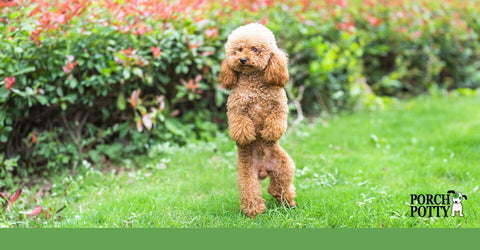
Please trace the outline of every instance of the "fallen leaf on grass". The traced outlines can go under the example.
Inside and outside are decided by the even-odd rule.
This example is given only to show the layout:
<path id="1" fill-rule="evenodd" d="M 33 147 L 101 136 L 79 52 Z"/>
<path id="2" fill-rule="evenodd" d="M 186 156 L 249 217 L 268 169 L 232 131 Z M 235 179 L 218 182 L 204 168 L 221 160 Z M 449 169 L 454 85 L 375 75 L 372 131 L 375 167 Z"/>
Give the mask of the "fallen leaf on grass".
<path id="1" fill-rule="evenodd" d="M 167 167 L 165 163 L 158 163 L 156 166 L 157 169 L 166 169 Z"/>
<path id="2" fill-rule="evenodd" d="M 40 206 L 38 206 L 34 208 L 31 213 L 26 216 L 28 217 L 32 217 L 37 215 L 41 213 L 42 211 L 42 207 Z"/>
<path id="3" fill-rule="evenodd" d="M 22 192 L 22 189 L 21 188 L 19 189 L 14 193 L 10 199 L 10 203 L 13 205 L 16 200 L 18 199 Z"/>

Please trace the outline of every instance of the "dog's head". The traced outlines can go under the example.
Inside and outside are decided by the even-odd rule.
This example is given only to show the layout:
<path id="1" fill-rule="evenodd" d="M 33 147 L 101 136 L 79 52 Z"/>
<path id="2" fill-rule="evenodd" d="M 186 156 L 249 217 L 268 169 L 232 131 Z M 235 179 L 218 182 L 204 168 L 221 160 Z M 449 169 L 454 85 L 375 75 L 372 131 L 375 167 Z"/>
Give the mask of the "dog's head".
<path id="1" fill-rule="evenodd" d="M 244 73 L 248 74 L 253 72 L 264 71 L 264 78 L 267 83 L 283 87 L 285 86 L 288 79 L 288 71 L 287 67 L 288 59 L 286 54 L 277 47 L 275 38 L 271 30 L 260 24 L 252 23 L 236 28 L 229 36 L 225 45 L 226 57 L 222 64 L 221 69 L 220 78 L 225 87 L 229 89 L 237 82 L 237 73 Z"/>
<path id="2" fill-rule="evenodd" d="M 449 190 L 447 193 L 453 194 L 452 199 L 453 203 L 455 204 L 459 204 L 462 202 L 462 198 L 463 199 L 467 200 L 467 196 L 462 194 L 463 193 L 452 191 L 454 190 Z"/>

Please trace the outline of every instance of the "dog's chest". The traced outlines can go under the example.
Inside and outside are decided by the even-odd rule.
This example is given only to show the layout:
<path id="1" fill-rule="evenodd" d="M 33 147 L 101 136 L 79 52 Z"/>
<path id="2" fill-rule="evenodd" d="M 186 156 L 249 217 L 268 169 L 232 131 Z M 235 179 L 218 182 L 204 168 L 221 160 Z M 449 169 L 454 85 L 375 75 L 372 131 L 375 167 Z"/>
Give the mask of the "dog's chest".
<path id="1" fill-rule="evenodd" d="M 250 114 L 260 116 L 268 115 L 266 113 L 270 112 L 275 105 L 278 101 L 276 97 L 273 92 L 274 90 L 267 89 L 261 88 L 240 88 L 238 92 L 239 99 L 238 104 L 246 111 Z"/>
<path id="2" fill-rule="evenodd" d="M 272 107 L 271 103 L 267 102 L 254 102 L 249 105 L 247 111 L 248 109 L 248 114 L 254 123 L 256 127 L 263 127 L 263 123 L 265 119 L 272 109 Z"/>

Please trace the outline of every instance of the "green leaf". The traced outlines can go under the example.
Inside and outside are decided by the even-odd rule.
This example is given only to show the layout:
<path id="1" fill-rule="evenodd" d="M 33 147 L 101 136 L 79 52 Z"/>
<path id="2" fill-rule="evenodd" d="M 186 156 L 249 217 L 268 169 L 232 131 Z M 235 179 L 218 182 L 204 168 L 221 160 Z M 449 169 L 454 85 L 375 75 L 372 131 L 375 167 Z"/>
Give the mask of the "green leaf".
<path id="1" fill-rule="evenodd" d="M 63 96 L 63 92 L 62 88 L 56 88 L 56 93 L 57 91 L 58 96 L 62 97 Z"/>
<path id="2" fill-rule="evenodd" d="M 118 129 L 119 133 L 119 138 L 122 138 L 126 136 L 129 131 L 129 126 L 130 126 L 129 122 L 125 122 L 125 123 L 119 125 L 117 129 Z"/>
<path id="3" fill-rule="evenodd" d="M 120 110 L 125 110 L 126 106 L 126 101 L 125 97 L 123 93 L 120 93 L 117 99 L 117 108 Z"/>
<path id="4" fill-rule="evenodd" d="M 89 156 L 93 162 L 97 162 L 101 159 L 99 150 L 89 150 L 88 153 Z"/>
<path id="5" fill-rule="evenodd" d="M 70 102 L 71 103 L 75 103 L 76 100 L 78 96 L 75 94 L 70 94 L 62 98 L 61 99 L 61 100 Z"/>
<path id="6" fill-rule="evenodd" d="M 15 11 L 17 12 L 13 12 L 10 17 L 11 19 L 15 19 L 19 17 L 22 13 L 21 11 Z"/>
<path id="7" fill-rule="evenodd" d="M 311 73 L 315 73 L 320 71 L 321 69 L 321 65 L 319 61 L 313 61 L 310 63 L 310 67 L 309 68 Z"/>
<path id="8" fill-rule="evenodd" d="M 36 96 L 36 98 L 40 104 L 44 105 L 48 104 L 48 100 L 45 96 L 41 95 L 37 95 L 39 96 Z"/>
<path id="9" fill-rule="evenodd" d="M 141 106 L 137 106 L 137 108 L 140 112 L 142 116 L 143 115 L 147 113 L 147 111 L 145 107 Z"/>
<path id="10" fill-rule="evenodd" d="M 219 107 L 223 105 L 225 100 L 225 95 L 224 97 L 223 91 L 222 91 L 217 88 L 215 92 L 215 105 L 216 103 L 217 107 Z"/>
<path id="11" fill-rule="evenodd" d="M 137 76 L 141 78 L 143 78 L 143 72 L 140 68 L 136 67 L 134 69 L 133 67 L 132 73 Z"/>
<path id="12" fill-rule="evenodd" d="M 106 76 L 109 77 L 110 77 L 112 70 L 108 68 L 102 68 L 101 70 L 101 74 Z"/>
<path id="13" fill-rule="evenodd" d="M 13 74 L 15 76 L 21 75 L 35 71 L 36 68 L 34 66 L 30 66 L 25 68 L 24 68 L 20 70 Z"/>
<path id="14" fill-rule="evenodd" d="M 1 86 L 0 87 L 0 103 L 1 103 L 5 102 L 8 98 L 10 93 L 5 87 Z"/>
<path id="15" fill-rule="evenodd" d="M 69 77 L 66 82 L 68 82 L 66 83 L 70 86 L 69 87 L 73 89 L 77 87 L 78 83 L 77 79 L 72 77 Z"/>
<path id="16" fill-rule="evenodd" d="M 124 69 L 123 72 L 123 78 L 125 79 L 129 79 L 131 75 L 130 71 L 128 69 Z"/>

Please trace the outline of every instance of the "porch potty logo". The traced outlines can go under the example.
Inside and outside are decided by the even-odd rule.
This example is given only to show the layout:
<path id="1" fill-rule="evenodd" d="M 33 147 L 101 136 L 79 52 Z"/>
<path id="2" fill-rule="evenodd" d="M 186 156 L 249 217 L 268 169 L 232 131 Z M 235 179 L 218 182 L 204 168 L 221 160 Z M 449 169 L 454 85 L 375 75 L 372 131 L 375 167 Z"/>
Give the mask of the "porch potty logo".
<path id="1" fill-rule="evenodd" d="M 452 217 L 456 216 L 457 212 L 460 217 L 464 217 L 463 210 L 462 201 L 467 200 L 467 196 L 459 192 L 455 192 L 454 190 L 450 190 L 445 194 L 410 194 L 410 216 L 413 217 L 417 216 L 422 217 L 448 217 L 448 213 Z"/>

